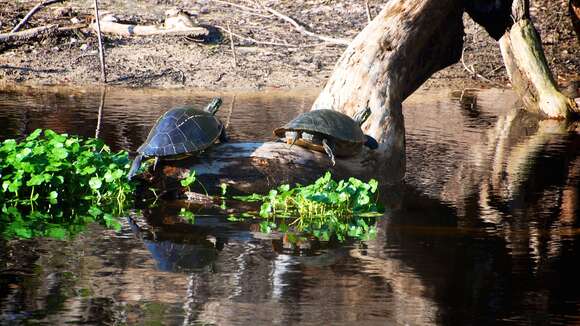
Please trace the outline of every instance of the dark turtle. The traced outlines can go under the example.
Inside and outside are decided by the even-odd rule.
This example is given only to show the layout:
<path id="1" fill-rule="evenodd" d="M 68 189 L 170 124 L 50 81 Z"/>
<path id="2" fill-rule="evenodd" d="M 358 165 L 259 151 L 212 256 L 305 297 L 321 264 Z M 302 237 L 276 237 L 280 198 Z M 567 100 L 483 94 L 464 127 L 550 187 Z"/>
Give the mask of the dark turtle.
<path id="1" fill-rule="evenodd" d="M 337 111 L 325 109 L 309 111 L 300 115 L 285 125 L 274 130 L 275 135 L 284 139 L 289 144 L 294 144 L 320 152 L 326 152 L 334 166 L 335 162 L 334 156 L 345 157 L 354 156 L 361 150 L 363 145 L 373 149 L 377 148 L 378 144 L 374 138 L 364 134 L 360 126 L 367 119 L 371 112 L 370 108 L 365 108 L 356 113 L 354 119 L 344 114 Z"/>
<path id="2" fill-rule="evenodd" d="M 218 138 L 222 142 L 226 142 L 225 129 L 219 119 L 214 116 L 223 102 L 220 97 L 215 97 L 207 106 L 204 110 L 195 109 L 190 107 L 180 107 L 169 110 L 158 119 L 149 134 L 146 140 L 137 150 L 138 154 L 135 158 L 129 172 L 128 177 L 130 179 L 136 174 L 140 167 L 143 157 L 156 157 L 155 167 L 159 158 L 167 160 L 176 160 L 203 151 L 214 143 Z"/>

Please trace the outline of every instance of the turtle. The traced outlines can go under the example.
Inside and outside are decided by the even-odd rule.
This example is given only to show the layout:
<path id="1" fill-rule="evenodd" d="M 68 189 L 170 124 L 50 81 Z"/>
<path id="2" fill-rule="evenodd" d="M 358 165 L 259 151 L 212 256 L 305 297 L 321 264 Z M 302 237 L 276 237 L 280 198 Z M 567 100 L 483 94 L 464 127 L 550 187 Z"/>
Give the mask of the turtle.
<path id="1" fill-rule="evenodd" d="M 146 140 L 137 150 L 138 155 L 135 157 L 128 175 L 130 181 L 140 168 L 142 159 L 149 157 L 155 157 L 154 169 L 157 164 L 160 157 L 165 160 L 178 160 L 183 158 L 201 152 L 211 146 L 218 139 L 222 142 L 227 142 L 227 138 L 224 126 L 215 115 L 222 103 L 222 99 L 218 97 L 214 97 L 204 110 L 196 109 L 188 106 L 173 108 L 162 115 L 156 122 L 150 131 Z"/>
<path id="2" fill-rule="evenodd" d="M 284 140 L 289 144 L 296 145 L 320 152 L 326 152 L 330 159 L 334 167 L 335 163 L 335 156 L 344 157 L 354 156 L 361 150 L 363 145 L 371 149 L 379 148 L 376 140 L 370 136 L 364 134 L 361 128 L 362 123 L 368 118 L 371 112 L 370 108 L 367 107 L 358 111 L 355 115 L 354 119 L 344 114 L 334 110 L 324 109 L 314 110 L 307 112 L 301 114 L 283 126 L 274 130 L 274 134 Z"/>

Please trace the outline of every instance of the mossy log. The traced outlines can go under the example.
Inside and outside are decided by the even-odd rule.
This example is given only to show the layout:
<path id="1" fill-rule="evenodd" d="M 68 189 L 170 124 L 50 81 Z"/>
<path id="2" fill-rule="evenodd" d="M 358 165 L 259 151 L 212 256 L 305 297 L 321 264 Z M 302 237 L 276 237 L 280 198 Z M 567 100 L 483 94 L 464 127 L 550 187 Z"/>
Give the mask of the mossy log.
<path id="1" fill-rule="evenodd" d="M 511 9 L 511 18 L 514 22 L 499 41 L 501 51 L 507 71 L 514 89 L 518 94 L 527 110 L 541 114 L 550 118 L 561 119 L 569 118 L 578 115 L 580 110 L 576 101 L 563 95 L 558 90 L 545 58 L 539 35 L 529 18 L 529 0 L 514 0 Z"/>
<path id="2" fill-rule="evenodd" d="M 550 118 L 564 119 L 580 112 L 577 104 L 574 100 L 563 95 L 557 88 L 544 55 L 539 37 L 532 23 L 527 19 L 520 19 L 511 28 L 500 40 L 500 47 L 506 68 L 514 89 L 518 94 L 527 110 L 545 115 Z"/>

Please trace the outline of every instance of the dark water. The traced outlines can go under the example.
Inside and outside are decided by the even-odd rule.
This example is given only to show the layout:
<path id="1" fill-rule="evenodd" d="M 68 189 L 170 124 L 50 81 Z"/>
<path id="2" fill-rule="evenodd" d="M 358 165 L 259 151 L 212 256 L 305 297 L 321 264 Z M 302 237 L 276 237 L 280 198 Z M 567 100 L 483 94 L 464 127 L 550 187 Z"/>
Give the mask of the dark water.
<path id="1" fill-rule="evenodd" d="M 0 241 L 0 324 L 118 324 L 271 325 L 275 324 L 350 325 L 463 325 L 514 324 L 519 325 L 580 324 L 579 236 L 580 126 L 556 121 L 541 121 L 515 110 L 514 94 L 498 90 L 458 92 L 448 90 L 420 92 L 404 103 L 407 134 L 407 183 L 393 191 L 386 214 L 378 223 L 378 237 L 372 241 L 337 244 L 313 243 L 304 251 L 289 249 L 283 240 L 257 233 L 253 224 L 227 222 L 225 218 L 200 211 L 193 226 L 175 223 L 180 206 L 170 202 L 154 210 L 136 211 L 133 219 L 127 218 L 119 234 L 96 225 L 70 242 L 52 240 Z M 99 92 L 18 89 L 0 92 L 0 138 L 19 137 L 39 127 L 94 137 L 100 101 Z M 169 107 L 187 103 L 205 103 L 212 94 L 178 91 L 109 90 L 103 107 L 99 135 L 115 148 L 133 150 L 141 143 L 157 116 Z M 272 127 L 308 109 L 316 92 L 225 94 L 219 117 L 227 122 L 231 140 L 270 140 Z"/>

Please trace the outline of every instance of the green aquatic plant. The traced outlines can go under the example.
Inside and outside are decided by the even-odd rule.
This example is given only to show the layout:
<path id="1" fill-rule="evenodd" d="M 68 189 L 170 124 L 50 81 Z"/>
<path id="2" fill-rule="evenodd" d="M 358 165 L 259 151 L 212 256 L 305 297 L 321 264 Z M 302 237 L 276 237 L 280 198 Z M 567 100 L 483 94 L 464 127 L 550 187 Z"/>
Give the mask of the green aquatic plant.
<path id="1" fill-rule="evenodd" d="M 311 234 L 322 240 L 328 240 L 334 236 L 343 241 L 346 236 L 363 239 L 374 236 L 376 230 L 371 222 L 373 218 L 381 215 L 382 209 L 375 201 L 378 188 L 378 182 L 372 178 L 368 183 L 352 177 L 347 180 L 334 181 L 328 171 L 324 176 L 307 186 L 297 185 L 293 187 L 282 185 L 265 195 L 255 194 L 248 196 L 239 196 L 233 197 L 239 200 L 251 202 L 261 202 L 259 216 L 266 219 L 260 223 L 261 231 L 267 233 L 274 231 L 285 232 L 292 230 Z"/>
<path id="2" fill-rule="evenodd" d="M 206 195 L 208 195 L 208 193 L 204 185 L 198 180 L 197 179 L 195 170 L 191 170 L 188 175 L 184 178 L 180 180 L 180 185 L 184 187 L 188 190 L 186 191 L 192 191 L 191 187 L 196 181 L 203 190 Z"/>
<path id="3" fill-rule="evenodd" d="M 100 139 L 83 139 L 65 134 L 59 134 L 51 130 L 44 130 L 37 129 L 26 138 L 19 142 L 13 139 L 4 140 L 0 146 L 0 186 L 3 190 L 0 194 L 0 229 L 4 237 L 18 237 L 27 238 L 41 236 L 64 238 L 78 232 L 89 222 L 96 221 L 119 230 L 120 224 L 116 217 L 122 214 L 132 200 L 134 185 L 126 180 L 129 164 L 128 154 L 123 151 L 114 153 Z"/>
<path id="4" fill-rule="evenodd" d="M 191 186 L 196 180 L 196 175 L 195 171 L 190 171 L 190 173 L 184 178 L 180 180 L 180 185 L 188 189 L 188 191 L 191 191 Z"/>

